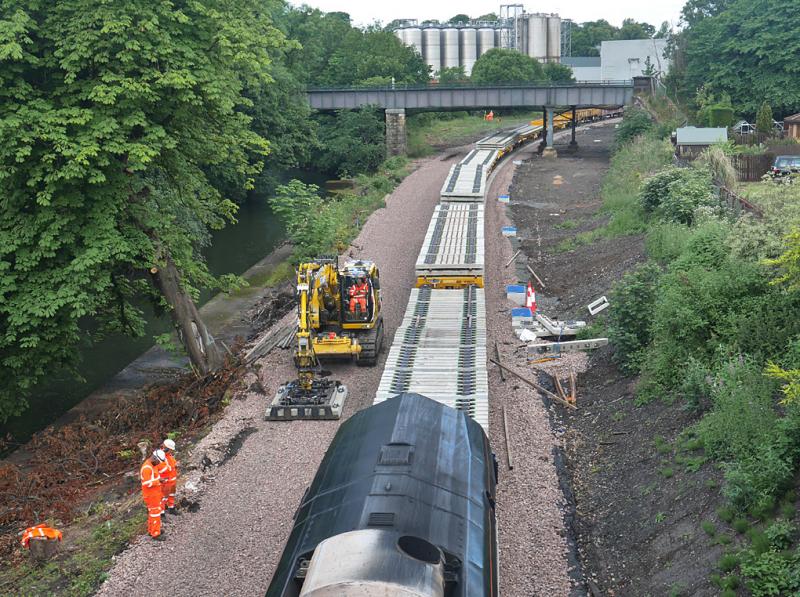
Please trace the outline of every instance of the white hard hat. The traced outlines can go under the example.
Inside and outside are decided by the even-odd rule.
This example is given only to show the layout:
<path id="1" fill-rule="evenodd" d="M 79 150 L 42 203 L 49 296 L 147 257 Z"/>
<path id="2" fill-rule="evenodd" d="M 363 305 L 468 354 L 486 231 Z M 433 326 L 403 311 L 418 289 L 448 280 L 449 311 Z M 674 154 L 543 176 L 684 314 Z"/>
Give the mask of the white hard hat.
<path id="1" fill-rule="evenodd" d="M 176 445 L 174 441 L 171 439 L 166 439 L 163 441 L 163 445 L 168 449 L 173 451 L 176 449 Z"/>
<path id="2" fill-rule="evenodd" d="M 158 449 L 153 452 L 153 456 L 154 456 L 159 460 L 163 462 L 166 458 L 166 456 L 163 450 L 159 449 Z"/>

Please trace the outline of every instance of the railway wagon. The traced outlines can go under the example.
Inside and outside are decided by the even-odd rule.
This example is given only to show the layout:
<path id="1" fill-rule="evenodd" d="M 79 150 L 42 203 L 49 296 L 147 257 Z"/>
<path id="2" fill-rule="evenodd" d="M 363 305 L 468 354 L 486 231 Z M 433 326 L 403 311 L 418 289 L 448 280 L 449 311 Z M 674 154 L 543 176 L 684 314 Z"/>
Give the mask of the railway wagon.
<path id="1" fill-rule="evenodd" d="M 498 595 L 496 522 L 494 509 L 497 471 L 486 433 L 465 414 L 417 394 L 404 394 L 356 413 L 340 427 L 294 517 L 294 526 L 266 597 L 350 597 L 372 595 L 390 595 L 400 597 L 494 597 Z"/>
<path id="2" fill-rule="evenodd" d="M 484 150 L 474 149 L 462 160 L 452 167 L 442 187 L 440 195 L 442 201 L 483 202 L 486 189 L 486 179 L 499 158 L 499 151 L 490 149 Z"/>
<path id="3" fill-rule="evenodd" d="M 484 286 L 484 206 L 479 203 L 443 202 L 436 206 L 415 266 L 416 282 L 417 287 L 428 285 L 434 288 L 461 288 L 468 285 Z"/>
<path id="4" fill-rule="evenodd" d="M 438 290 L 425 286 L 412 291 L 403 321 L 395 334 L 395 340 L 389 352 L 374 402 L 378 404 L 404 392 L 420 393 L 447 406 L 463 411 L 478 422 L 488 433 L 489 417 L 485 298 L 483 289 L 469 286 L 460 290 Z"/>

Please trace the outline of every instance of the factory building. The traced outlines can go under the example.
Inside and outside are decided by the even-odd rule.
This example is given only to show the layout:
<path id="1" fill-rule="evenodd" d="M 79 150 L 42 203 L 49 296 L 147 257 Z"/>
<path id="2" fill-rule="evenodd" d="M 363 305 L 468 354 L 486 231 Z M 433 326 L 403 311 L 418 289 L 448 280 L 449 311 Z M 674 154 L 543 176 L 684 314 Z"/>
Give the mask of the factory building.
<path id="1" fill-rule="evenodd" d="M 532 14 L 524 12 L 522 5 L 504 5 L 501 11 L 501 19 L 493 22 L 452 23 L 420 26 L 416 20 L 407 20 L 395 30 L 395 34 L 407 45 L 416 48 L 430 67 L 435 76 L 444 68 L 463 66 L 466 74 L 470 75 L 477 58 L 492 48 L 504 48 L 515 49 L 542 62 L 559 62 L 561 57 L 561 17 L 553 14 Z"/>

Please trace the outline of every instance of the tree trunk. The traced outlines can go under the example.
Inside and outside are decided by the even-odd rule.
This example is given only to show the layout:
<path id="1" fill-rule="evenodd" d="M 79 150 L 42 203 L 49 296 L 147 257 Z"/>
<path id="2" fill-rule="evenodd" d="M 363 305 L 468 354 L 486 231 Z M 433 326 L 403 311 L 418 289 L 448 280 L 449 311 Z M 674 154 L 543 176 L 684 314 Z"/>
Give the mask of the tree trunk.
<path id="1" fill-rule="evenodd" d="M 164 266 L 150 271 L 155 285 L 172 308 L 170 313 L 179 337 L 193 365 L 199 373 L 205 375 L 221 367 L 223 363 L 223 352 L 209 332 L 200 315 L 191 297 L 184 289 L 181 284 L 180 274 L 169 254 L 164 257 Z"/>

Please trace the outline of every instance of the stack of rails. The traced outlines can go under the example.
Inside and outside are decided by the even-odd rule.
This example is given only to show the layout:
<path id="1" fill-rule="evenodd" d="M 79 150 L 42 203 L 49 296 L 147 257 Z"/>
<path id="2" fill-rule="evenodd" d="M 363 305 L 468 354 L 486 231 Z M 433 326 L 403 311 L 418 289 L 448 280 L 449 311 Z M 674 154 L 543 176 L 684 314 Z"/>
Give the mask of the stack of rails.
<path id="1" fill-rule="evenodd" d="M 413 289 L 403 321 L 395 335 L 395 341 L 389 353 L 374 404 L 380 403 L 403 392 L 418 393 L 438 402 L 465 412 L 480 424 L 488 435 L 488 381 L 486 363 L 486 315 L 483 289 L 471 285 L 459 290 L 437 290 L 427 286 Z"/>
<path id="2" fill-rule="evenodd" d="M 440 204 L 436 207 L 415 267 L 416 281 L 401 325 L 396 332 L 394 342 L 389 352 L 374 403 L 379 403 L 405 392 L 419 393 L 438 402 L 465 412 L 478 422 L 488 434 L 488 386 L 484 284 L 484 204 L 488 176 L 501 157 L 521 143 L 537 136 L 541 130 L 540 126 L 525 125 L 511 132 L 499 133 L 481 140 L 466 157 L 452 168 L 442 188 Z"/>
<path id="3" fill-rule="evenodd" d="M 435 288 L 461 288 L 470 283 L 483 288 L 484 262 L 484 206 L 480 203 L 447 202 L 437 205 L 425 237 L 415 268 L 417 287 L 429 285 Z"/>

